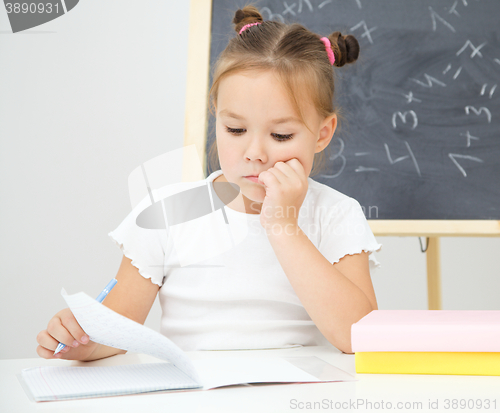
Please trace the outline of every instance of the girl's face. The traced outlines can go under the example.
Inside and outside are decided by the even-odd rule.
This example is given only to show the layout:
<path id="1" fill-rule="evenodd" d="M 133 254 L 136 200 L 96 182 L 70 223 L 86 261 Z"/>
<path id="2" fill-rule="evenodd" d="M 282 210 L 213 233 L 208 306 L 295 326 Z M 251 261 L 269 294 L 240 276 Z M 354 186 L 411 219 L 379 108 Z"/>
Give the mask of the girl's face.
<path id="1" fill-rule="evenodd" d="M 219 160 L 223 174 L 215 180 L 236 183 L 240 188 L 245 210 L 240 212 L 259 213 L 266 194 L 264 186 L 244 177 L 258 174 L 271 168 L 279 161 L 285 162 L 295 157 L 303 166 L 307 177 L 311 171 L 315 153 L 320 152 L 329 144 L 336 127 L 336 114 L 322 120 L 312 104 L 303 104 L 304 119 L 313 133 L 308 130 L 292 107 L 284 90 L 275 75 L 271 71 L 266 72 L 230 75 L 222 80 L 219 86 L 218 101 L 216 108 L 216 135 Z"/>

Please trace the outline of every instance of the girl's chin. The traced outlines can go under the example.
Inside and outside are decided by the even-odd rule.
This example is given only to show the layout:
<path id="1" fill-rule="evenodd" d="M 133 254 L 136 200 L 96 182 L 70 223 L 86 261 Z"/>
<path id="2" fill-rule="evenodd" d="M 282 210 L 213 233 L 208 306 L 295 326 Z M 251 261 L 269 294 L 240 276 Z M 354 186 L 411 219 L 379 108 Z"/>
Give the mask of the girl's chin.
<path id="1" fill-rule="evenodd" d="M 251 201 L 261 203 L 265 202 L 264 201 L 265 195 L 265 191 L 263 188 L 260 190 L 256 189 L 252 190 L 247 190 L 244 192 L 242 192 L 244 197 Z"/>
<path id="2" fill-rule="evenodd" d="M 253 202 L 255 202 L 261 204 L 264 202 L 264 197 L 260 198 L 262 197 L 254 197 L 244 196 L 246 197 L 248 201 Z"/>

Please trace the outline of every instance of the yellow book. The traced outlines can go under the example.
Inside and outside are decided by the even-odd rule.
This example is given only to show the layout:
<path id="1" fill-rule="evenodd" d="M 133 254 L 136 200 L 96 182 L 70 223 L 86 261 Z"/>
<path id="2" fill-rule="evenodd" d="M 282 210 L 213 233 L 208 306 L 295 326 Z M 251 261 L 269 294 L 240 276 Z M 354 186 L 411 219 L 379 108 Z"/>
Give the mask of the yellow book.
<path id="1" fill-rule="evenodd" d="M 400 374 L 428 374 L 451 375 L 477 375 L 500 376 L 500 352 L 384 352 L 376 351 L 378 352 L 355 352 L 355 364 L 357 373 Z"/>

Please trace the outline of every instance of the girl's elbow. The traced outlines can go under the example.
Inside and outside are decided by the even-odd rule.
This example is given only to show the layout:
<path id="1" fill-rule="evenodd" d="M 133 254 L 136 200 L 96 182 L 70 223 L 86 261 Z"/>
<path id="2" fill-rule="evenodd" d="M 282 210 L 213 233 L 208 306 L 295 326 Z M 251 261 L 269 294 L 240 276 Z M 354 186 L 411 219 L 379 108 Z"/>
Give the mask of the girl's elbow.
<path id="1" fill-rule="evenodd" d="M 335 347 L 343 353 L 348 354 L 354 354 L 352 351 L 350 329 L 349 332 L 342 338 L 338 337 L 338 335 L 333 337 L 328 338 L 328 341 Z"/>
<path id="2" fill-rule="evenodd" d="M 354 354 L 354 352 L 352 352 L 352 347 L 349 342 L 349 345 L 337 346 L 336 346 L 342 353 L 347 354 Z"/>
<path id="3" fill-rule="evenodd" d="M 343 353 L 348 354 L 354 354 L 352 350 L 352 347 L 350 337 L 349 338 L 349 342 L 344 344 L 344 345 L 339 348 Z"/>

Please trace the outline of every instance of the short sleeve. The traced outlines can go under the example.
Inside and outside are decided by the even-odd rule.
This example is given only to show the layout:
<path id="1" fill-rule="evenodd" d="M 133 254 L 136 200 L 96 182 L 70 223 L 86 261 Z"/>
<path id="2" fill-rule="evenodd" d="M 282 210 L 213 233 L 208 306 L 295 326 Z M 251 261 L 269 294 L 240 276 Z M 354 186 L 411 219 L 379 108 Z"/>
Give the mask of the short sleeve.
<path id="1" fill-rule="evenodd" d="M 333 264 L 338 262 L 346 255 L 351 255 L 360 253 L 364 251 L 369 253 L 369 257 L 370 271 L 381 266 L 373 253 L 380 251 L 382 245 L 377 242 L 363 212 L 359 202 L 352 198 L 347 198 L 330 208 L 324 216 L 321 226 L 321 236 L 319 246 L 320 252 Z"/>
<path id="2" fill-rule="evenodd" d="M 144 277 L 150 279 L 155 284 L 161 287 L 163 283 L 164 275 L 164 269 L 166 233 L 166 229 L 147 229 L 140 227 L 136 224 L 136 220 L 139 213 L 145 209 L 144 202 L 140 202 L 126 217 L 119 225 L 116 229 L 107 234 L 120 248 L 125 256 L 131 260 L 132 265 L 138 268 L 140 274 Z"/>

